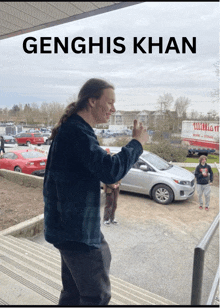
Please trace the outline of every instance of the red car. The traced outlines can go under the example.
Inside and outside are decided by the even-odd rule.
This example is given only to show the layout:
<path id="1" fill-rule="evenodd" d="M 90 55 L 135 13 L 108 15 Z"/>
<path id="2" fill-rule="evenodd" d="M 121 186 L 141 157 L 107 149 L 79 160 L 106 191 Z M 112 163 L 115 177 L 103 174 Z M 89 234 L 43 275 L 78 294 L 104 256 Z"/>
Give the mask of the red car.
<path id="1" fill-rule="evenodd" d="M 41 133 L 19 133 L 21 134 L 17 134 L 15 137 L 16 140 L 18 145 L 27 145 L 29 146 L 31 144 L 39 145 L 44 144 L 44 139 Z"/>
<path id="2" fill-rule="evenodd" d="M 0 169 L 4 169 L 35 175 L 44 175 L 46 166 L 47 158 L 44 154 L 34 150 L 19 150 L 15 151 L 11 151 L 4 154 L 3 155 L 1 159 L 0 157 Z"/>

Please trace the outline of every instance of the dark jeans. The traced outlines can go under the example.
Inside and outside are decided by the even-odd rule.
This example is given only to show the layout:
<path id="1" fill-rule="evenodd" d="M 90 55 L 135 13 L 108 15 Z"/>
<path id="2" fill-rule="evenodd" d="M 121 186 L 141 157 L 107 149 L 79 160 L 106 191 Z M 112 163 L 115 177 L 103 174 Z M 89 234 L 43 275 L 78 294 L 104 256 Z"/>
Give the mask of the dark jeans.
<path id="1" fill-rule="evenodd" d="M 111 256 L 110 250 L 108 245 L 104 238 L 103 238 L 100 249 L 92 249 L 85 252 L 75 250 L 59 249 L 61 256 L 61 271 L 63 288 L 60 295 L 59 304 L 57 305 L 66 306 L 99 306 L 108 305 L 111 298 L 111 289 L 109 275 Z"/>

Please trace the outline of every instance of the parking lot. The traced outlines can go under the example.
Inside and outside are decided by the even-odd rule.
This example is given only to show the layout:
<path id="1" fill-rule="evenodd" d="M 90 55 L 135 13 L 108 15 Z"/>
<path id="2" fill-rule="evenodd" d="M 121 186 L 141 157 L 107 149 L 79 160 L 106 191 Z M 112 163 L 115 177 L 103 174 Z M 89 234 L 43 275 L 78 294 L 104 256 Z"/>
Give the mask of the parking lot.
<path id="1" fill-rule="evenodd" d="M 187 201 L 175 202 L 170 205 L 161 205 L 156 203 L 148 197 L 132 193 L 120 192 L 116 214 L 119 225 L 105 226 L 101 224 L 102 231 L 110 247 L 112 255 L 111 274 L 115 276 L 166 298 L 180 305 L 190 305 L 194 249 L 209 227 L 211 223 L 218 213 L 218 187 L 212 187 L 212 195 L 209 213 L 198 209 L 197 195 Z M 204 303 L 208 295 L 215 275 L 219 260 L 218 249 L 218 234 L 216 234 L 211 243 L 205 257 L 204 283 L 202 299 Z M 49 243 L 45 242 L 43 234 L 41 234 L 33 240 L 41 244 L 54 249 Z M 101 209 L 101 217 L 103 217 L 104 200 L 103 198 Z"/>
<path id="2" fill-rule="evenodd" d="M 196 192 L 193 197 L 185 201 L 176 201 L 169 205 L 161 205 L 156 203 L 147 196 L 132 193 L 120 192 L 116 215 L 119 222 L 119 226 L 113 226 L 107 227 L 102 224 L 102 231 L 109 244 L 112 254 L 112 259 L 111 274 L 166 298 L 181 305 L 189 305 L 190 303 L 194 249 L 218 213 L 219 195 L 218 187 L 212 187 L 210 211 L 199 210 L 197 196 Z M 218 233 L 211 243 L 205 257 L 205 265 L 203 295 L 203 301 L 208 296 L 213 279 L 219 262 L 218 245 Z M 34 240 L 53 248 L 53 246 L 46 243 L 42 234 Z M 44 145 L 37 148 L 39 149 L 48 150 L 50 146 Z M 101 210 L 103 216 L 103 210 L 104 200 L 103 199 Z M 19 149 L 27 148 L 27 146 L 18 146 Z"/>

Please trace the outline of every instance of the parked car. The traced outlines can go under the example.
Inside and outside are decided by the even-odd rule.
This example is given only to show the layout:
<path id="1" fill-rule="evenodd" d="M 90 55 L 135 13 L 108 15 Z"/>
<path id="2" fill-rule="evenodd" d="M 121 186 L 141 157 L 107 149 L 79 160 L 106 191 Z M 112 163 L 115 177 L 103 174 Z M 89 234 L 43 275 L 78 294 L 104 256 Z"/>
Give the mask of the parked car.
<path id="1" fill-rule="evenodd" d="M 124 129 L 124 134 L 128 136 L 132 136 L 132 130 L 130 129 L 126 129 L 125 131 Z"/>
<path id="2" fill-rule="evenodd" d="M 26 131 L 28 133 L 38 133 L 42 132 L 38 129 L 35 129 L 33 128 Z"/>
<path id="3" fill-rule="evenodd" d="M 178 166 L 175 166 L 156 155 L 152 153 L 144 150 L 142 154 L 138 160 L 122 180 L 120 190 L 126 191 L 149 195 L 155 202 L 162 204 L 168 204 L 175 200 L 185 200 L 193 196 L 195 189 L 195 178 L 194 174 L 189 171 Z M 113 154 L 118 152 L 122 149 L 118 147 L 108 147 Z M 107 148 L 102 146 L 103 149 Z"/>
<path id="4" fill-rule="evenodd" d="M 30 144 L 39 145 L 44 144 L 44 138 L 43 138 L 41 133 L 31 133 L 25 132 L 27 133 L 21 133 L 16 135 L 15 137 L 18 144 L 19 145 L 27 145 L 29 146 Z"/>
<path id="5" fill-rule="evenodd" d="M 47 158 L 43 153 L 33 150 L 28 149 L 30 150 L 23 150 L 11 151 L 4 154 L 0 160 L 0 169 L 5 169 L 18 172 L 35 175 L 44 175 L 46 166 Z"/>
<path id="6" fill-rule="evenodd" d="M 49 145 L 52 143 L 52 140 L 47 139 L 51 136 L 51 133 L 42 133 L 42 137 L 44 138 L 44 144 Z"/>
<path id="7" fill-rule="evenodd" d="M 7 148 L 13 148 L 17 146 L 16 139 L 14 137 L 7 135 L 2 135 L 4 140 L 4 147 Z"/>
<path id="8" fill-rule="evenodd" d="M 51 130 L 46 128 L 40 128 L 40 131 L 43 133 L 51 133 Z"/>

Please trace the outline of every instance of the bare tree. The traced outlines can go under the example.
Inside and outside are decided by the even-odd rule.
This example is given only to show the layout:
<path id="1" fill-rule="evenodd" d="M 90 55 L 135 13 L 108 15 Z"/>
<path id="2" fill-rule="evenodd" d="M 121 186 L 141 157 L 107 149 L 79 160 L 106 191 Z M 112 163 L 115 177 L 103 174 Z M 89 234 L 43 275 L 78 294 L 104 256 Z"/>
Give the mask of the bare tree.
<path id="1" fill-rule="evenodd" d="M 24 113 L 23 106 L 20 102 L 19 104 L 18 107 L 19 105 L 19 110 L 18 115 L 19 121 L 23 121 L 24 119 Z"/>
<path id="2" fill-rule="evenodd" d="M 9 111 L 9 115 L 13 117 L 16 123 L 18 120 L 18 118 L 20 109 L 18 105 L 14 105 Z"/>
<path id="3" fill-rule="evenodd" d="M 59 120 L 64 111 L 65 107 L 65 104 L 63 104 L 56 102 L 49 103 L 43 102 L 41 105 L 41 113 L 43 116 L 44 121 L 47 126 L 51 125 L 55 125 Z"/>
<path id="4" fill-rule="evenodd" d="M 196 109 L 196 111 L 193 109 L 190 114 L 189 117 L 191 120 L 199 120 L 200 116 L 200 114 Z"/>
<path id="5" fill-rule="evenodd" d="M 171 109 L 171 105 L 173 101 L 173 98 L 171 94 L 169 93 L 165 93 L 164 95 L 160 96 L 159 97 L 157 101 L 158 108 L 161 112 L 166 111 Z"/>
<path id="6" fill-rule="evenodd" d="M 31 116 L 33 120 L 31 121 L 33 122 L 37 121 L 38 123 L 40 120 L 40 111 L 39 107 L 37 103 L 33 102 L 32 104 L 31 102 Z"/>
<path id="7" fill-rule="evenodd" d="M 213 109 L 207 112 L 207 116 L 206 116 L 208 121 L 218 121 L 219 119 L 219 115 L 217 111 Z"/>
<path id="8" fill-rule="evenodd" d="M 56 102 L 52 102 L 51 104 L 50 102 L 50 108 L 51 114 L 50 112 L 51 120 L 51 125 L 55 125 L 59 120 L 64 111 L 65 107 L 65 104 L 60 103 Z"/>
<path id="9" fill-rule="evenodd" d="M 8 120 L 8 115 L 9 111 L 7 107 L 6 108 L 2 109 L 4 108 L 0 108 L 1 120 L 3 122 L 7 122 Z"/>
<path id="10" fill-rule="evenodd" d="M 188 98 L 184 97 L 180 97 L 176 99 L 175 104 L 175 110 L 177 113 L 178 118 L 184 118 L 182 117 L 186 116 L 187 108 L 188 108 L 190 104 L 190 100 Z"/>
<path id="11" fill-rule="evenodd" d="M 26 122 L 26 123 L 30 123 L 32 122 L 32 118 L 31 111 L 32 113 L 31 109 L 30 104 L 25 104 L 24 109 L 24 115 Z"/>
<path id="12" fill-rule="evenodd" d="M 184 97 L 180 97 L 176 99 L 174 107 L 177 115 L 177 119 L 176 119 L 178 130 L 181 130 L 181 124 L 183 120 L 187 118 L 186 113 L 188 108 L 190 104 L 190 100 L 188 98 Z"/>
<path id="13" fill-rule="evenodd" d="M 40 109 L 44 122 L 47 126 L 49 126 L 50 116 L 50 108 L 48 103 L 44 102 L 42 102 L 41 105 Z"/>

